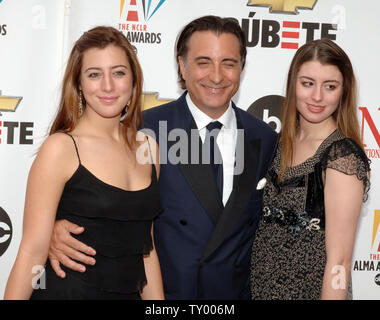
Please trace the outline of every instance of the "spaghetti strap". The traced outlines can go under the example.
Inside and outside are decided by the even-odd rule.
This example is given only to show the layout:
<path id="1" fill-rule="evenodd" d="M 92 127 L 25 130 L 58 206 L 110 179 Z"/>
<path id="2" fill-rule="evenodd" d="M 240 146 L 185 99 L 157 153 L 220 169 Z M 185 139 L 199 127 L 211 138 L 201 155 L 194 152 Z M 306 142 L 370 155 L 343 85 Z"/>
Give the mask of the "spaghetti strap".
<path id="1" fill-rule="evenodd" d="M 68 134 L 66 135 L 70 136 L 73 141 L 77 155 L 79 162 L 80 165 L 81 163 L 81 162 L 77 146 L 75 141 L 72 135 L 66 132 L 63 133 Z"/>
<path id="2" fill-rule="evenodd" d="M 152 154 L 150 144 L 148 137 L 147 135 L 146 137 L 148 144 L 149 152 L 151 160 L 152 168 L 152 177 L 154 176 L 155 178 L 156 181 L 157 179 L 157 175 L 155 163 L 154 163 Z M 154 171 L 154 174 L 153 173 Z"/>

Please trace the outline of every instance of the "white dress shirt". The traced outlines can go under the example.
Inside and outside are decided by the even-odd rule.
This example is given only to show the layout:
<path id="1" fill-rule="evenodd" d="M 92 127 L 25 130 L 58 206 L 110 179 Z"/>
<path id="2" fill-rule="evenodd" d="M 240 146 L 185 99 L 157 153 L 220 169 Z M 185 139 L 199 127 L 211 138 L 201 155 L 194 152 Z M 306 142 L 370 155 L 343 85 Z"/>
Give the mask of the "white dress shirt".
<path id="1" fill-rule="evenodd" d="M 192 101 L 189 94 L 187 94 L 186 99 L 188 106 L 197 126 L 201 140 L 204 142 L 206 133 L 206 126 L 211 122 L 218 121 L 223 125 L 217 137 L 216 142 L 219 148 L 222 157 L 223 165 L 223 194 L 222 199 L 223 205 L 226 205 L 233 188 L 233 183 L 235 160 L 235 154 L 237 134 L 237 123 L 236 116 L 231 103 L 228 108 L 220 118 L 216 119 L 212 119 L 198 108 L 195 105 Z"/>

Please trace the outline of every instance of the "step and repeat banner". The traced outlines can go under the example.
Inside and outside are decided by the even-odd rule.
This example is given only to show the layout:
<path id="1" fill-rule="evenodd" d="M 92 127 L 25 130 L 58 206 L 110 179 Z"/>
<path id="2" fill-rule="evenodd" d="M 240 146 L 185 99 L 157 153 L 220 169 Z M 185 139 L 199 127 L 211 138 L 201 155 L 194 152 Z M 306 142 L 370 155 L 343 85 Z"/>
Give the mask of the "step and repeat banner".
<path id="1" fill-rule="evenodd" d="M 182 92 L 177 81 L 177 70 L 174 54 L 176 37 L 185 24 L 197 17 L 210 14 L 233 17 L 239 21 L 246 34 L 248 50 L 247 63 L 242 76 L 240 89 L 233 99 L 237 105 L 267 122 L 278 132 L 281 128 L 280 115 L 281 103 L 285 90 L 287 71 L 296 49 L 308 41 L 327 37 L 335 41 L 347 52 L 354 66 L 359 86 L 359 96 L 357 110 L 367 155 L 372 160 L 371 185 L 369 199 L 363 207 L 358 227 L 352 266 L 353 294 L 354 299 L 380 299 L 380 196 L 380 97 L 378 88 L 380 69 L 380 1 L 370 0 L 137 0 L 0 0 L 0 297 L 3 297 L 5 286 L 21 240 L 25 191 L 28 172 L 36 154 L 47 133 L 58 106 L 60 84 L 68 55 L 75 40 L 85 31 L 97 25 L 110 25 L 123 32 L 136 48 L 144 73 L 144 108 L 150 108 L 177 98 Z"/>

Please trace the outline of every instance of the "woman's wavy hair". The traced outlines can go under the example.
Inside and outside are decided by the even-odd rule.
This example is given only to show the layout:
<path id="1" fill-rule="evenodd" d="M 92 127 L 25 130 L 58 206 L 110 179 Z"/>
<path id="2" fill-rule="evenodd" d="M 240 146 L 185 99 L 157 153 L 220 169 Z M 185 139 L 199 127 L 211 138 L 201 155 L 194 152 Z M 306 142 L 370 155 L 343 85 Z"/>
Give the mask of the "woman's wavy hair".
<path id="1" fill-rule="evenodd" d="M 309 42 L 298 49 L 291 63 L 287 79 L 287 84 L 286 95 L 282 107 L 282 130 L 280 134 L 281 159 L 279 175 L 279 182 L 283 178 L 287 167 L 292 161 L 295 137 L 299 127 L 299 116 L 296 107 L 296 84 L 298 72 L 304 63 L 310 61 L 318 61 L 324 65 L 334 65 L 339 69 L 343 77 L 343 89 L 338 108 L 332 115 L 336 123 L 338 130 L 347 137 L 352 139 L 362 147 L 359 124 L 357 116 L 357 87 L 352 65 L 348 56 L 336 43 L 328 39 L 321 39 Z"/>
<path id="2" fill-rule="evenodd" d="M 98 26 L 84 33 L 75 43 L 71 51 L 67 64 L 63 80 L 62 89 L 58 112 L 49 133 L 50 135 L 57 132 L 69 132 L 73 130 L 77 124 L 80 117 L 80 113 L 78 105 L 80 98 L 80 76 L 84 53 L 88 50 L 94 48 L 102 49 L 110 45 L 120 47 L 125 52 L 132 70 L 133 80 L 133 87 L 131 99 L 125 116 L 122 121 L 127 145 L 132 148 L 135 144 L 137 131 L 141 126 L 142 122 L 141 109 L 141 102 L 143 75 L 142 70 L 137 58 L 135 49 L 121 32 L 112 27 L 106 26 Z M 82 97 L 83 103 L 83 109 L 85 109 L 85 101 Z M 129 134 L 126 133 L 129 128 Z"/>

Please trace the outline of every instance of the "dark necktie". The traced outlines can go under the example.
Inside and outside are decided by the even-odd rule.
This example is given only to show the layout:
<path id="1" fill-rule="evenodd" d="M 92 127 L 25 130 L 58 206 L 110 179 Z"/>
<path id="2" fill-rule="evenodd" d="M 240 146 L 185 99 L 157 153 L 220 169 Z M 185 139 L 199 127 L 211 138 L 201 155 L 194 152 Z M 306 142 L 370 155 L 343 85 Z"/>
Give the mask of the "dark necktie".
<path id="1" fill-rule="evenodd" d="M 210 164 L 213 170 L 216 182 L 221 198 L 223 197 L 223 170 L 222 157 L 216 141 L 218 135 L 222 126 L 224 126 L 220 122 L 216 121 L 215 122 L 211 122 L 206 126 L 206 130 L 205 143 L 209 141 L 210 151 Z"/>

